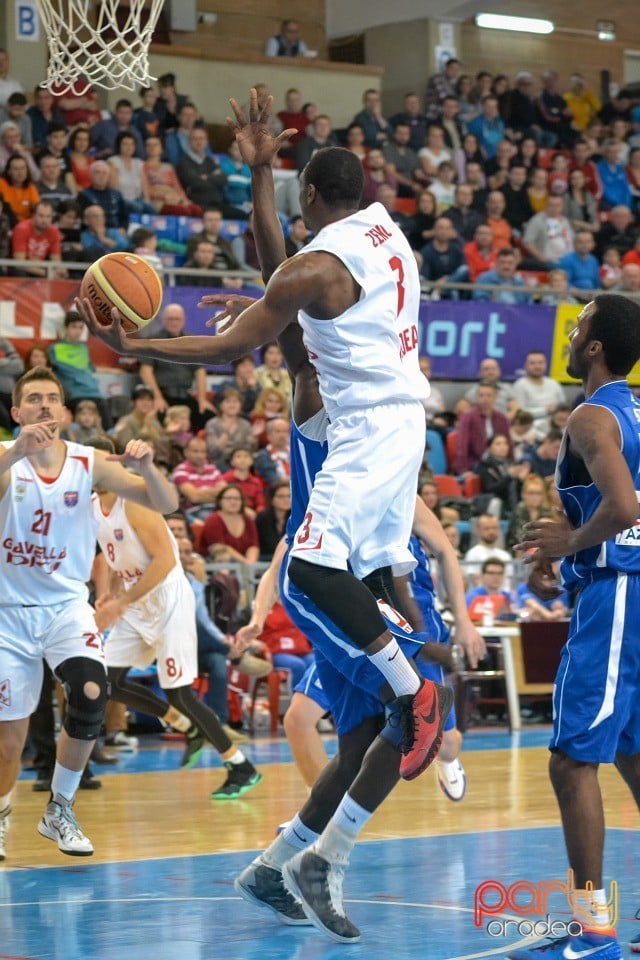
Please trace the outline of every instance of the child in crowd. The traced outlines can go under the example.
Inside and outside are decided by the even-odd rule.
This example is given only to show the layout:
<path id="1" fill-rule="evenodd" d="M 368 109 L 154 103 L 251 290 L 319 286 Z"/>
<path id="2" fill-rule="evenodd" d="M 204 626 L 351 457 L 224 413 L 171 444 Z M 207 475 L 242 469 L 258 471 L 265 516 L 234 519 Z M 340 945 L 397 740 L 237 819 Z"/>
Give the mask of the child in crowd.
<path id="1" fill-rule="evenodd" d="M 226 483 L 236 485 L 241 489 L 245 499 L 245 512 L 255 519 L 257 512 L 264 509 L 265 505 L 264 487 L 262 481 L 251 472 L 254 460 L 253 454 L 247 447 L 236 447 L 230 454 L 230 465 L 231 469 L 223 474 L 223 479 Z"/>
<path id="2" fill-rule="evenodd" d="M 174 405 L 167 408 L 165 415 L 164 425 L 164 429 L 169 438 L 176 443 L 183 449 L 194 435 L 191 426 L 191 409 L 186 405 Z"/>
<path id="3" fill-rule="evenodd" d="M 70 437 L 73 441 L 83 444 L 102 436 L 104 436 L 104 432 L 100 415 L 97 404 L 93 400 L 87 399 L 79 402 L 76 407 L 75 414 L 73 422 L 69 424 L 68 431 Z"/>
<path id="4" fill-rule="evenodd" d="M 569 184 L 569 160 L 565 154 L 561 153 L 556 153 L 553 157 L 548 177 L 548 182 L 550 193 L 557 195 L 563 195 L 567 192 Z"/>
<path id="5" fill-rule="evenodd" d="M 144 227 L 139 227 L 131 235 L 131 243 L 135 254 L 146 260 L 157 272 L 162 272 L 163 268 L 163 264 L 161 259 L 157 252 L 158 239 L 154 231 Z"/>
<path id="6" fill-rule="evenodd" d="M 568 291 L 568 279 L 566 271 L 562 269 L 557 268 L 550 271 L 548 277 L 548 283 L 549 291 L 541 297 L 540 303 L 544 305 L 557 306 L 564 303 L 571 304 L 576 304 L 580 302 L 572 295 Z"/>
<path id="7" fill-rule="evenodd" d="M 605 249 L 601 266 L 600 267 L 600 276 L 602 287 L 607 291 L 620 281 L 622 273 L 621 255 L 619 250 L 614 245 Z"/>

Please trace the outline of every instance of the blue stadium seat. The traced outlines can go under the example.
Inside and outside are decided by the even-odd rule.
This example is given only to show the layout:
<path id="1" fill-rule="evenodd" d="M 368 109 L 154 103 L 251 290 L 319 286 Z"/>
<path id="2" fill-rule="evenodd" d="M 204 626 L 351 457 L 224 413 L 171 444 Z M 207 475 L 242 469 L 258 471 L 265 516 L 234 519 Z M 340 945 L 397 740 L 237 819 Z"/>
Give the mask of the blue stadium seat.
<path id="1" fill-rule="evenodd" d="M 434 474 L 445 474 L 447 471 L 447 463 L 444 443 L 440 434 L 436 431 L 431 429 L 426 429 L 426 442 L 430 448 L 427 452 L 426 459 Z"/>

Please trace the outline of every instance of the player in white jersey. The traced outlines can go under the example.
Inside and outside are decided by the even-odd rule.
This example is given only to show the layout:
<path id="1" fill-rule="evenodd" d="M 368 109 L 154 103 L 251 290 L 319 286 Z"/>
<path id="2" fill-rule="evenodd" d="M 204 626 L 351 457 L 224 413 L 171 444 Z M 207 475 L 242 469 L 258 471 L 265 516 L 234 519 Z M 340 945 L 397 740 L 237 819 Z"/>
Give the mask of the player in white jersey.
<path id="1" fill-rule="evenodd" d="M 0 748 L 0 859 L 4 858 L 11 794 L 18 775 L 30 717 L 40 698 L 44 658 L 64 686 L 67 705 L 52 781 L 52 798 L 38 827 L 40 834 L 57 842 L 61 852 L 85 857 L 94 853 L 90 840 L 84 836 L 73 814 L 73 799 L 102 722 L 106 697 L 106 677 L 102 639 L 89 604 L 87 585 L 95 550 L 95 528 L 90 501 L 93 482 L 128 499 L 167 512 L 177 507 L 177 491 L 152 464 L 152 447 L 140 440 L 130 442 L 122 456 L 112 456 L 59 438 L 59 428 L 63 418 L 62 387 L 52 371 L 38 366 L 21 377 L 14 387 L 12 415 L 21 428 L 15 442 L 0 444 Z M 125 470 L 122 465 L 135 465 L 140 476 Z"/>
<path id="2" fill-rule="evenodd" d="M 126 678 L 130 667 L 145 667 L 157 659 L 159 680 L 171 709 L 191 721 L 186 757 L 197 757 L 201 751 L 203 735 L 221 755 L 227 769 L 227 781 L 212 793 L 212 799 L 223 800 L 238 798 L 260 781 L 261 776 L 240 750 L 232 744 L 215 713 L 195 695 L 191 685 L 198 674 L 195 598 L 182 567 L 176 542 L 164 518 L 158 513 L 136 504 L 127 503 L 119 496 L 99 489 L 93 499 L 93 515 L 97 525 L 97 539 L 107 563 L 115 575 L 116 588 L 96 603 L 96 621 L 101 630 L 111 629 L 106 645 L 109 697 L 143 712 L 172 721 L 167 703 L 142 685 Z"/>
<path id="3" fill-rule="evenodd" d="M 359 211 L 364 172 L 357 157 L 342 148 L 326 148 L 315 153 L 302 173 L 300 201 L 305 223 L 317 236 L 310 246 L 279 266 L 269 280 L 263 299 L 250 306 L 234 325 L 216 337 L 181 337 L 171 341 L 128 338 L 118 316 L 108 328 L 96 323 L 89 304 L 79 305 L 92 332 L 117 350 L 153 358 L 171 357 L 182 362 L 226 362 L 284 333 L 289 325 L 300 323 L 329 418 L 328 457 L 314 484 L 305 519 L 297 533 L 288 570 L 289 579 L 341 628 L 356 648 L 364 650 L 389 684 L 401 708 L 403 731 L 401 775 L 411 780 L 431 763 L 440 747 L 443 723 L 451 704 L 450 690 L 419 678 L 383 621 L 371 592 L 357 576 L 371 583 L 374 593 L 385 592 L 393 566 L 397 574 L 416 565 L 408 549 L 418 472 L 424 449 L 424 413 L 422 402 L 430 390 L 417 365 L 419 280 L 414 256 L 403 234 L 379 203 Z M 272 163 L 286 134 L 272 138 L 252 90 L 249 125 L 234 100 L 236 139 L 255 176 L 272 182 Z"/>

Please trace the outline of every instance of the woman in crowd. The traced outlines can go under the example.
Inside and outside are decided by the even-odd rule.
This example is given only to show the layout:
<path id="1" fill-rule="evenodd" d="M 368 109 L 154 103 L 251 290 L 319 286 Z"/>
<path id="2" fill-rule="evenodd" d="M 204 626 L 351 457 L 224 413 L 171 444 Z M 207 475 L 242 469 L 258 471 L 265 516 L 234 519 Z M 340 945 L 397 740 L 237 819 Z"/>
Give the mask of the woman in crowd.
<path id="1" fill-rule="evenodd" d="M 536 168 L 531 172 L 529 186 L 527 190 L 530 203 L 535 213 L 540 213 L 544 211 L 549 194 L 548 185 L 548 171 L 543 168 Z"/>
<path id="2" fill-rule="evenodd" d="M 77 127 L 70 136 L 68 148 L 71 168 L 76 193 L 91 186 L 90 167 L 94 160 L 90 153 L 90 134 L 88 129 L 84 127 Z"/>
<path id="3" fill-rule="evenodd" d="M 584 172 L 578 168 L 569 172 L 569 186 L 564 198 L 564 215 L 571 223 L 574 230 L 588 230 L 596 233 L 600 226 L 597 210 L 597 204 L 591 192 L 585 188 L 586 181 Z"/>
<path id="4" fill-rule="evenodd" d="M 50 368 L 51 366 L 50 360 L 45 347 L 36 344 L 31 347 L 26 355 L 24 363 L 24 370 L 26 372 L 35 367 L 43 367 Z"/>
<path id="5" fill-rule="evenodd" d="M 510 442 L 508 437 L 503 434 L 495 433 L 489 442 L 485 454 L 476 469 L 480 479 L 482 493 L 488 494 L 500 502 L 500 515 L 510 516 L 519 502 L 520 482 L 529 471 L 529 463 L 516 464 L 510 454 Z"/>
<path id="6" fill-rule="evenodd" d="M 538 167 L 538 146 L 536 140 L 532 137 L 526 137 L 521 141 L 516 159 L 517 163 L 525 166 L 530 173 Z"/>
<path id="7" fill-rule="evenodd" d="M 467 163 L 475 162 L 484 165 L 484 156 L 475 134 L 467 133 L 463 139 L 461 148 L 455 151 L 454 158 L 459 183 L 465 183 L 467 178 L 466 175 L 466 169 Z"/>
<path id="8" fill-rule="evenodd" d="M 0 195 L 18 223 L 30 219 L 34 208 L 39 200 L 39 192 L 32 180 L 27 162 L 22 156 L 14 155 L 8 161 L 4 170 L 3 175 L 0 179 Z"/>
<path id="9" fill-rule="evenodd" d="M 552 518 L 552 510 L 547 499 L 547 487 L 542 477 L 535 474 L 530 474 L 523 481 L 520 501 L 513 512 L 507 534 L 507 546 L 510 550 L 516 544 L 522 542 L 523 530 L 526 523 L 543 518 Z"/>
<path id="10" fill-rule="evenodd" d="M 272 486 L 269 497 L 269 505 L 257 515 L 256 524 L 258 531 L 260 553 L 259 560 L 264 561 L 270 561 L 277 545 L 284 534 L 287 521 L 290 513 L 291 501 L 290 484 L 288 480 L 279 480 Z"/>
<path id="11" fill-rule="evenodd" d="M 207 458 L 223 472 L 230 468 L 229 459 L 232 450 L 236 447 L 245 447 L 250 450 L 255 450 L 256 446 L 251 426 L 241 415 L 242 400 L 239 391 L 232 387 L 227 387 L 218 396 L 216 401 L 218 415 L 208 420 L 205 427 L 205 434 L 207 446 Z"/>
<path id="12" fill-rule="evenodd" d="M 365 138 L 364 130 L 360 124 L 353 123 L 347 128 L 346 137 L 346 147 L 360 159 L 362 163 L 366 165 L 365 163 L 368 151 L 364 144 Z"/>
<path id="13" fill-rule="evenodd" d="M 199 551 L 205 556 L 211 553 L 211 548 L 221 544 L 227 548 L 232 561 L 246 563 L 255 563 L 259 556 L 259 544 L 257 528 L 254 520 L 245 514 L 245 500 L 241 488 L 234 484 L 227 484 L 219 491 L 216 498 L 216 510 L 206 518 L 202 531 Z"/>
<path id="14" fill-rule="evenodd" d="M 458 121 L 465 127 L 468 122 L 478 114 L 478 108 L 471 98 L 473 87 L 473 81 L 471 75 L 463 74 L 458 77 L 456 84 L 456 90 L 459 106 L 459 111 L 457 117 Z"/>
<path id="15" fill-rule="evenodd" d="M 135 156 L 136 148 L 136 141 L 133 135 L 127 131 L 119 132 L 116 142 L 116 153 L 107 159 L 110 166 L 110 186 L 121 193 L 128 207 L 132 211 L 142 213 L 155 213 L 155 208 L 150 202 L 147 185 L 143 179 L 143 160 Z"/>
<path id="16" fill-rule="evenodd" d="M 256 371 L 256 378 L 261 388 L 272 387 L 280 390 L 290 401 L 292 390 L 291 380 L 283 364 L 283 355 L 279 346 L 275 341 L 264 345 L 262 357 L 263 361 Z"/>
<path id="17" fill-rule="evenodd" d="M 289 402 L 280 390 L 274 387 L 266 387 L 260 393 L 250 417 L 254 436 L 259 447 L 264 447 L 268 441 L 266 433 L 266 425 L 269 420 L 280 418 L 289 419 Z"/>
<path id="18" fill-rule="evenodd" d="M 202 215 L 201 208 L 189 200 L 178 178 L 174 166 L 162 160 L 163 146 L 159 137 L 151 136 L 146 141 L 146 158 L 142 170 L 142 179 L 145 186 L 146 195 L 157 212 L 168 215 L 181 215 L 198 217 Z"/>
<path id="19" fill-rule="evenodd" d="M 432 239 L 436 217 L 437 201 L 435 196 L 430 190 L 424 190 L 417 196 L 417 211 L 411 218 L 408 238 L 412 249 L 419 250 Z"/>

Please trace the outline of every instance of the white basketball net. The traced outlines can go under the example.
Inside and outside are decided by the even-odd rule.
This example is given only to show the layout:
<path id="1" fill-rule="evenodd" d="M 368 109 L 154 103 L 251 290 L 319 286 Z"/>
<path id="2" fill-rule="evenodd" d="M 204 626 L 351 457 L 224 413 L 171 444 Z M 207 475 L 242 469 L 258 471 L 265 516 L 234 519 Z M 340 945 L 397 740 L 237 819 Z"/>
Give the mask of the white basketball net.
<path id="1" fill-rule="evenodd" d="M 151 80 L 148 53 L 151 40 L 164 0 L 151 0 L 145 8 L 145 0 L 131 0 L 120 9 L 128 12 L 118 25 L 117 13 L 121 0 L 97 0 L 96 18 L 91 18 L 90 13 L 95 0 L 35 0 L 46 30 L 49 52 L 46 87 L 70 86 L 75 95 L 81 96 L 90 84 L 110 90 L 121 88 L 129 90 L 149 86 Z M 143 26 L 142 19 L 143 10 L 148 17 Z"/>

